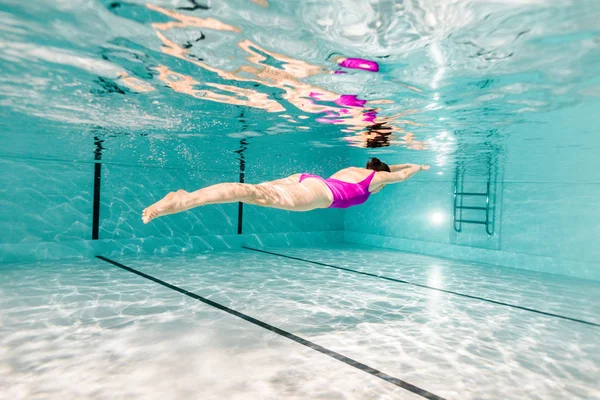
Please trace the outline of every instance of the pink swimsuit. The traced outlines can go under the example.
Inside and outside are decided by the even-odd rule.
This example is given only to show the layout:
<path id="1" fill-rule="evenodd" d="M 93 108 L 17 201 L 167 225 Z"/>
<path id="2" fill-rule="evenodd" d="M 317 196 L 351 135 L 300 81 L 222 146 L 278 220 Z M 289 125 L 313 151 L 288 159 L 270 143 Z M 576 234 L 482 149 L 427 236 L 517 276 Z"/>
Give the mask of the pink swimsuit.
<path id="1" fill-rule="evenodd" d="M 346 208 L 364 203 L 370 197 L 369 186 L 374 176 L 376 171 L 374 171 L 362 181 L 357 183 L 351 183 L 331 178 L 325 179 L 317 175 L 309 174 L 302 174 L 298 182 L 302 182 L 304 179 L 311 178 L 321 179 L 333 194 L 333 203 L 327 208 Z"/>

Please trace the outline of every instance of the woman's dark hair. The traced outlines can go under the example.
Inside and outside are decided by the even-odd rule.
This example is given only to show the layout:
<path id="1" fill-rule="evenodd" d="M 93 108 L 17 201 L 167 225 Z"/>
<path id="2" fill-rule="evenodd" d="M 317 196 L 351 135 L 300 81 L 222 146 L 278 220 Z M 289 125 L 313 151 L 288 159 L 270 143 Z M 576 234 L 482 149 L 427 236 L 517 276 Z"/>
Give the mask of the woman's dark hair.
<path id="1" fill-rule="evenodd" d="M 369 169 L 376 171 L 384 171 L 391 172 L 391 171 L 388 165 L 382 162 L 377 158 L 371 158 L 367 163 L 366 168 Z"/>

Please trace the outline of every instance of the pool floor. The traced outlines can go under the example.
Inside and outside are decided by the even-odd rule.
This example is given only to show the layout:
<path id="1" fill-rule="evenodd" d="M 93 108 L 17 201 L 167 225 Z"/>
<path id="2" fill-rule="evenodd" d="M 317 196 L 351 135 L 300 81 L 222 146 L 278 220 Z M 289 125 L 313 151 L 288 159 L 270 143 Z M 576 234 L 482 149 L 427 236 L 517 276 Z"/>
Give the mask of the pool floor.
<path id="1" fill-rule="evenodd" d="M 91 398 L 96 399 L 134 398 L 155 399 L 197 398 L 208 399 L 513 399 L 600 399 L 600 283 L 553 275 L 446 260 L 388 250 L 345 246 L 317 248 L 249 249 L 172 257 L 110 257 L 105 259 L 2 266 L 0 272 L 0 388 L 9 399 Z"/>

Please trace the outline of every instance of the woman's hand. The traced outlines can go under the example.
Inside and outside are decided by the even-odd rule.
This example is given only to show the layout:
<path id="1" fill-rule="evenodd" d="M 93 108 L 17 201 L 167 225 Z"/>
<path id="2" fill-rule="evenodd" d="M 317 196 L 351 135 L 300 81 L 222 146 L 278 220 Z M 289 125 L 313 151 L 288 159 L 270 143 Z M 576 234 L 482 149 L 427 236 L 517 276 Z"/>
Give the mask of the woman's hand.
<path id="1" fill-rule="evenodd" d="M 428 165 L 423 165 L 425 164 L 419 166 L 420 168 L 420 170 L 425 171 L 430 169 L 430 166 Z"/>

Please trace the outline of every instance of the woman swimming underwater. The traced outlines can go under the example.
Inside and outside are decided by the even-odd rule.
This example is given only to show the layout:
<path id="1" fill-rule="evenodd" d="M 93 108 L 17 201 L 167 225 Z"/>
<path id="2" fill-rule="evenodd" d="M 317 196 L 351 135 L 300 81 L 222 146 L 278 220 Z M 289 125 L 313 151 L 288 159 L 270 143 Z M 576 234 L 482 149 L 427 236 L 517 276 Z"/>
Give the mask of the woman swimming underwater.
<path id="1" fill-rule="evenodd" d="M 376 158 L 372 158 L 364 168 L 351 167 L 343 169 L 326 179 L 310 174 L 297 174 L 281 179 L 258 184 L 234 183 L 223 183 L 214 185 L 191 192 L 180 190 L 168 194 L 161 200 L 143 210 L 142 221 L 146 224 L 155 218 L 188 210 L 192 208 L 205 205 L 238 202 L 293 211 L 307 211 L 320 208 L 345 208 L 364 203 L 372 193 L 377 193 L 387 184 L 403 182 L 419 172 L 431 168 L 427 165 L 403 164 L 389 166 Z"/>

